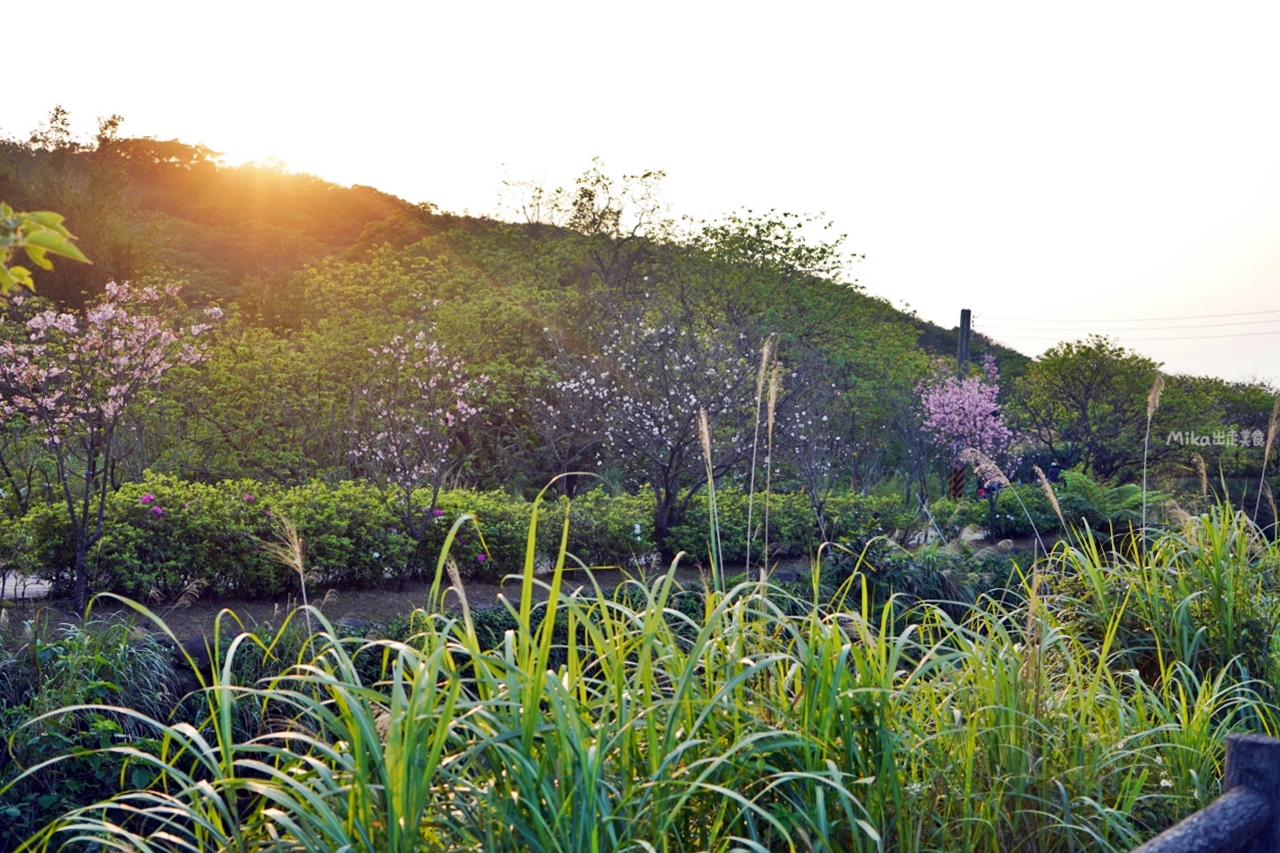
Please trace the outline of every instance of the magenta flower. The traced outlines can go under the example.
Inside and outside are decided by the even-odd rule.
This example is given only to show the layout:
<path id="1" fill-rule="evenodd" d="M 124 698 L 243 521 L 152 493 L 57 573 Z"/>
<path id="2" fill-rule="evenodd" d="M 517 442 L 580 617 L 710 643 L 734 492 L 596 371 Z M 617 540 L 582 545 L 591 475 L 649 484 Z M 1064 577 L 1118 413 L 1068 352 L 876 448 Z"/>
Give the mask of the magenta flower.
<path id="1" fill-rule="evenodd" d="M 182 508 L 185 509 L 183 510 L 188 509 L 189 505 L 188 503 L 183 503 Z"/>
<path id="2" fill-rule="evenodd" d="M 270 509 L 266 509 L 268 510 L 265 510 L 265 514 L 268 516 L 272 516 L 272 512 Z"/>
<path id="3" fill-rule="evenodd" d="M 486 559 L 486 554 L 482 553 L 481 553 L 477 555 L 477 561 L 480 562 L 484 562 Z"/>
<path id="4" fill-rule="evenodd" d="M 243 498 L 245 502 L 251 502 L 255 500 L 254 495 L 246 493 Z"/>
<path id="5" fill-rule="evenodd" d="M 438 517 L 443 516 L 444 514 L 443 510 L 439 508 L 435 508 L 433 511 L 433 516 Z"/>
<path id="6" fill-rule="evenodd" d="M 157 515 L 157 516 L 163 514 L 164 510 L 159 506 L 154 506 L 152 509 L 153 513 Z"/>
<path id="7" fill-rule="evenodd" d="M 153 494 L 147 493 L 140 497 L 140 502 L 144 505 L 148 504 L 155 499 Z"/>

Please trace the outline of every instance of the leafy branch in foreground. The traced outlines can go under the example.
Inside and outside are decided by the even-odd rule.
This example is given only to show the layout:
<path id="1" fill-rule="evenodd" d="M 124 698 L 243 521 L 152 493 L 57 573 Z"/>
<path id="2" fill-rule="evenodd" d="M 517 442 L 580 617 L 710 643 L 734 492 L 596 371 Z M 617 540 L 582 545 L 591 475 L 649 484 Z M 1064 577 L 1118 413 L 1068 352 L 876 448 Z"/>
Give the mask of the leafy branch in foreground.
<path id="1" fill-rule="evenodd" d="M 35 289 L 30 270 L 22 266 L 11 266 L 14 254 L 19 250 L 23 251 L 31 262 L 41 269 L 52 270 L 52 263 L 48 255 L 62 256 L 85 263 L 91 263 L 73 243 L 75 238 L 63 224 L 64 217 L 54 212 L 16 212 L 5 203 L 0 202 L 0 296 L 6 295 L 16 288 Z"/>

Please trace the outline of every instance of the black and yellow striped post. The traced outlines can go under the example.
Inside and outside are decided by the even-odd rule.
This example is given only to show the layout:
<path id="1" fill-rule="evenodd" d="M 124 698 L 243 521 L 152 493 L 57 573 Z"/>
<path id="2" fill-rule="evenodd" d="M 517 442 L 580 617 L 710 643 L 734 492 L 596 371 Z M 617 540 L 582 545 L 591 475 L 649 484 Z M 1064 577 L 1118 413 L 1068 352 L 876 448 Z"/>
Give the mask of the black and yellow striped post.
<path id="1" fill-rule="evenodd" d="M 966 468 L 962 465 L 953 465 L 950 471 L 949 480 L 949 496 L 953 499 L 958 499 L 963 497 L 964 493 Z"/>

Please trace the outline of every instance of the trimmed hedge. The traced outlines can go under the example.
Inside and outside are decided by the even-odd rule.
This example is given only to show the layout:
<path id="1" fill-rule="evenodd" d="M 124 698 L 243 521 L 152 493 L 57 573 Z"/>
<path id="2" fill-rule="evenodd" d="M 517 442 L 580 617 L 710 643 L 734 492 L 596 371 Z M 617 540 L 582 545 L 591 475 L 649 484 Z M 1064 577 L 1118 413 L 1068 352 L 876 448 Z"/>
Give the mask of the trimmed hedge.
<path id="1" fill-rule="evenodd" d="M 305 542 L 309 580 L 319 586 L 376 584 L 405 562 L 415 546 L 412 538 L 397 530 L 397 521 L 376 488 L 352 481 L 332 487 L 317 483 L 285 489 L 246 480 L 226 481 L 212 486 L 149 472 L 140 483 L 127 484 L 107 497 L 102 536 L 89 553 L 89 583 L 91 590 L 116 592 L 145 601 L 153 592 L 166 599 L 178 596 L 190 583 L 199 581 L 216 594 L 250 598 L 274 595 L 299 588 L 295 572 L 269 557 L 260 544 L 275 537 L 280 514 L 293 521 Z M 74 553 L 69 523 L 62 505 L 36 506 L 24 518 L 11 522 L 2 533 L 9 552 L 22 548 L 20 568 L 51 581 L 56 595 L 70 593 Z"/>
<path id="2" fill-rule="evenodd" d="M 426 490 L 414 495 L 414 510 L 430 519 L 421 544 L 406 532 L 404 520 L 376 486 L 361 481 L 282 487 L 242 479 L 206 485 L 148 471 L 141 482 L 127 484 L 108 496 L 102 537 L 89 552 L 89 589 L 115 592 L 142 600 L 155 596 L 171 601 L 196 581 L 214 595 L 253 598 L 278 595 L 299 589 L 297 573 L 268 556 L 260 544 L 277 536 L 280 515 L 293 521 L 306 547 L 307 582 L 315 588 L 377 586 L 389 580 L 431 577 L 448 532 L 459 515 L 472 513 L 476 523 L 462 525 L 451 551 L 466 579 L 494 582 L 523 570 L 533 504 L 502 492 L 450 491 L 441 493 L 433 511 Z M 656 550 L 653 537 L 654 496 L 650 491 L 614 497 L 597 488 L 568 502 L 563 498 L 545 500 L 539 511 L 535 555 L 540 568 L 549 568 L 558 550 L 566 506 L 570 522 L 569 553 L 587 566 L 632 565 L 649 561 Z M 0 523 L 0 557 L 22 572 L 50 580 L 56 594 L 70 594 L 75 553 L 64 508 L 57 504 L 36 506 L 24 517 Z M 897 524 L 891 498 L 832 497 L 827 510 L 837 541 L 860 544 Z M 771 550 L 778 556 L 806 556 L 819 545 L 809 501 L 802 495 L 773 495 L 770 508 Z M 746 496 L 728 488 L 717 494 L 725 562 L 740 563 L 745 559 Z M 672 530 L 673 544 L 699 560 L 708 555 L 709 523 L 706 494 L 696 494 L 682 523 Z M 762 504 L 757 497 L 756 517 L 762 518 Z M 759 534 L 753 552 L 764 544 Z"/>
<path id="3" fill-rule="evenodd" d="M 855 495 L 837 495 L 827 499 L 825 510 L 830 541 L 861 549 L 869 540 L 912 525 L 915 521 L 910 512 L 904 512 L 898 498 Z M 772 494 L 769 501 L 769 549 L 773 558 L 791 558 L 812 556 L 822 544 L 808 494 Z M 728 564 L 742 564 L 746 560 L 748 496 L 738 488 L 721 488 L 715 493 L 723 559 Z M 681 523 L 672 528 L 672 545 L 696 559 L 706 558 L 710 552 L 709 533 L 711 529 L 708 498 L 704 492 L 695 496 Z M 763 528 L 764 504 L 763 497 L 757 493 L 752 510 L 752 526 L 755 531 L 751 545 L 752 553 L 758 556 L 764 546 Z"/>

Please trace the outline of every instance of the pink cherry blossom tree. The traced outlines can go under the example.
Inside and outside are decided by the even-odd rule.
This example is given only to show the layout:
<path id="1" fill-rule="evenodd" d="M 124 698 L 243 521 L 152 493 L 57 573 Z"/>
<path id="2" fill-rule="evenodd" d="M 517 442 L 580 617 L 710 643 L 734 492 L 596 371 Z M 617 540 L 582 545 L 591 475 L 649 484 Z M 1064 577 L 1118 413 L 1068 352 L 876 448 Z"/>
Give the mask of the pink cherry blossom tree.
<path id="1" fill-rule="evenodd" d="M 999 375 L 993 356 L 987 355 L 980 373 L 964 377 L 956 377 L 940 367 L 932 376 L 919 384 L 916 390 L 920 405 L 923 426 L 935 446 L 948 454 L 953 460 L 965 449 L 977 450 L 993 460 L 1006 471 L 1016 466 L 1019 460 L 1013 448 L 1018 437 L 1005 423 L 999 399 Z"/>
<path id="2" fill-rule="evenodd" d="M 80 315 L 35 309 L 21 296 L 12 298 L 0 329 L 0 423 L 19 423 L 34 431 L 53 459 L 57 489 L 68 513 L 75 548 L 74 597 L 76 609 L 84 610 L 88 598 L 87 553 L 101 535 L 110 473 L 117 451 L 117 429 L 130 406 L 175 366 L 195 363 L 203 357 L 204 341 L 197 339 L 210 325 L 185 319 L 185 307 L 178 298 L 179 285 L 161 288 L 108 283 L 102 296 Z M 215 306 L 205 310 L 203 319 L 217 319 L 222 313 Z"/>
<path id="3" fill-rule="evenodd" d="M 444 476 L 458 454 L 463 426 L 481 411 L 474 398 L 488 381 L 486 376 L 471 378 L 462 359 L 447 355 L 437 340 L 433 323 L 423 328 L 410 327 L 404 335 L 397 335 L 388 343 L 370 350 L 373 360 L 368 383 L 360 393 L 367 406 L 368 426 L 357 434 L 350 455 L 370 478 L 385 485 L 411 536 L 421 543 L 431 523 Z M 432 492 L 428 506 L 418 513 L 413 506 L 413 492 L 429 486 Z"/>

